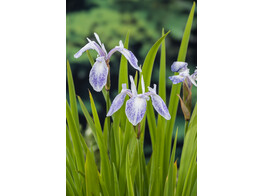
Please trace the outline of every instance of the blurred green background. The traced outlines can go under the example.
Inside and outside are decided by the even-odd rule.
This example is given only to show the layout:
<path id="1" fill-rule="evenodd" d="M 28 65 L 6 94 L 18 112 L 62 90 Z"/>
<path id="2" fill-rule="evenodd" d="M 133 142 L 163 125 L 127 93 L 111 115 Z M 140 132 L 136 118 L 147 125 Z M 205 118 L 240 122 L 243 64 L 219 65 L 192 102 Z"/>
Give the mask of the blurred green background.
<path id="1" fill-rule="evenodd" d="M 108 51 L 119 44 L 119 40 L 124 41 L 126 33 L 130 30 L 129 48 L 137 57 L 139 65 L 143 63 L 146 55 L 152 46 L 161 36 L 162 27 L 166 31 L 172 30 L 166 39 L 166 65 L 167 70 L 166 74 L 167 82 L 167 104 L 172 83 L 167 77 L 173 75 L 170 69 L 171 64 L 177 59 L 178 52 L 186 23 L 193 1 L 191 0 L 166 0 L 136 1 L 114 0 L 67 0 L 66 27 L 66 57 L 69 61 L 71 66 L 75 86 L 76 94 L 82 98 L 91 113 L 91 110 L 88 94 L 88 89 L 92 92 L 102 124 L 106 115 L 105 106 L 105 102 L 102 93 L 98 93 L 93 90 L 89 83 L 88 77 L 91 67 L 86 54 L 77 59 L 72 56 L 87 43 L 86 37 L 95 40 L 93 33 L 96 32 Z M 186 59 L 189 64 L 190 71 L 192 74 L 197 64 L 197 14 L 196 10 Z M 110 93 L 111 101 L 117 94 L 119 65 L 120 59 L 120 53 L 115 53 L 112 57 L 110 62 L 111 68 L 111 89 Z M 177 127 L 179 128 L 178 137 L 178 157 L 181 152 L 181 148 L 183 144 L 184 130 L 184 120 L 180 105 L 179 108 L 173 136 Z M 158 84 L 160 55 L 158 53 L 154 65 L 151 86 L 155 83 Z M 147 157 L 151 154 L 150 136 L 146 128 L 145 143 L 144 149 Z M 83 134 L 87 128 L 86 121 L 79 106 L 80 121 Z M 193 105 L 195 104 L 197 90 L 194 86 L 192 89 L 193 97 Z M 135 70 L 129 65 L 129 74 L 135 75 Z M 97 56 L 96 51 L 90 51 L 94 58 Z"/>

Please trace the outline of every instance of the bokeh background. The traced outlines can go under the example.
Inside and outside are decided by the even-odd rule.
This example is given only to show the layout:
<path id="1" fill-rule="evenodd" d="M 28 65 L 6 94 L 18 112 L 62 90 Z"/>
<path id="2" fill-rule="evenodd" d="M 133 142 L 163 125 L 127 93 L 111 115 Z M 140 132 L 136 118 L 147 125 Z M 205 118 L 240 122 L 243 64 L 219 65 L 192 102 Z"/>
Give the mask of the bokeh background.
<path id="1" fill-rule="evenodd" d="M 86 54 L 77 59 L 72 56 L 87 43 L 86 37 L 95 40 L 93 33 L 96 32 L 108 51 L 119 44 L 119 40 L 124 41 L 127 32 L 130 31 L 129 48 L 137 57 L 139 65 L 143 63 L 146 55 L 152 46 L 161 36 L 162 27 L 166 31 L 172 30 L 166 39 L 166 52 L 167 104 L 172 84 L 168 77 L 174 74 L 170 70 L 171 63 L 176 60 L 184 30 L 190 10 L 193 4 L 193 0 L 152 0 L 142 1 L 108 0 L 67 0 L 66 21 L 66 59 L 70 62 L 76 91 L 76 94 L 82 98 L 91 113 L 88 92 L 88 88 L 92 92 L 102 124 L 106 114 L 105 107 L 105 102 L 102 93 L 98 93 L 93 90 L 89 83 L 88 77 L 91 67 Z M 192 74 L 197 65 L 197 10 L 195 13 L 186 60 Z M 112 57 L 110 62 L 111 68 L 111 101 L 117 94 L 119 65 L 121 53 L 115 53 Z M 178 139 L 177 158 L 179 159 L 183 143 L 184 131 L 184 120 L 180 105 L 179 107 L 176 123 L 174 127 L 173 136 L 174 137 L 176 128 L 178 127 Z M 158 84 L 160 55 L 158 53 L 154 64 L 151 87 L 154 83 Z M 144 150 L 147 158 L 150 156 L 152 150 L 150 140 L 149 131 L 146 129 Z M 82 133 L 89 135 L 88 128 L 86 121 L 79 106 L 79 116 L 81 125 Z M 192 100 L 194 106 L 197 98 L 197 90 L 194 86 L 192 90 L 193 95 Z M 135 75 L 135 70 L 129 65 L 129 74 Z M 97 56 L 96 52 L 90 51 L 94 58 Z"/>

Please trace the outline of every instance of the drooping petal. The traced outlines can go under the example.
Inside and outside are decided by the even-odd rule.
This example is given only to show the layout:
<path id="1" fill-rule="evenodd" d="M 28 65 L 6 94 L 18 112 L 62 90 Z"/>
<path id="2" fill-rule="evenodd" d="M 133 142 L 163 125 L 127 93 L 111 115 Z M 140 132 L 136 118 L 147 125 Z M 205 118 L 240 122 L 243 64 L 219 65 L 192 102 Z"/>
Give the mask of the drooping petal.
<path id="1" fill-rule="evenodd" d="M 180 72 L 185 70 L 186 68 L 187 70 L 187 65 L 189 65 L 185 62 L 183 62 L 175 61 L 171 66 L 171 71 L 174 72 Z"/>
<path id="2" fill-rule="evenodd" d="M 84 47 L 82 47 L 75 55 L 74 53 L 74 58 L 79 58 L 82 54 L 83 53 L 88 50 L 93 49 L 94 49 L 93 46 L 93 44 L 91 43 L 86 44 Z"/>
<path id="3" fill-rule="evenodd" d="M 89 81 L 91 85 L 95 91 L 100 92 L 105 85 L 107 81 L 108 69 L 108 68 L 105 61 L 104 57 L 98 57 L 90 72 L 89 77 Z"/>
<path id="4" fill-rule="evenodd" d="M 136 96 L 137 94 L 136 85 L 135 85 L 133 77 L 130 75 L 130 77 L 131 89 L 133 96 Z"/>
<path id="5" fill-rule="evenodd" d="M 140 122 L 141 122 L 145 114 L 146 110 L 146 108 L 147 104 L 146 99 L 141 98 L 136 96 L 137 97 L 133 97 L 126 102 L 126 106 L 125 111 L 127 117 L 130 122 L 131 123 L 135 126 Z"/>
<path id="6" fill-rule="evenodd" d="M 110 59 L 111 55 L 115 52 L 118 51 L 125 56 L 125 57 L 129 62 L 131 65 L 132 66 L 139 71 L 142 72 L 141 68 L 139 67 L 137 63 L 138 61 L 134 54 L 129 50 L 125 48 L 124 47 L 122 42 L 120 39 L 119 46 L 117 46 L 110 51 L 109 52 L 107 58 L 108 59 Z"/>
<path id="7" fill-rule="evenodd" d="M 171 119 L 171 117 L 167 107 L 165 103 L 160 96 L 156 94 L 156 86 L 154 83 L 154 88 L 148 87 L 150 93 L 151 101 L 152 99 L 152 104 L 156 111 L 162 116 L 166 119 L 169 120 Z"/>
<path id="8" fill-rule="evenodd" d="M 193 79 L 197 81 L 197 68 L 191 76 Z"/>
<path id="9" fill-rule="evenodd" d="M 186 77 L 181 75 L 176 75 L 174 76 L 170 76 L 169 79 L 174 83 L 172 84 L 177 84 L 184 81 Z"/>
<path id="10" fill-rule="evenodd" d="M 107 116 L 111 116 L 114 113 L 120 109 L 123 104 L 125 100 L 126 95 L 131 93 L 129 89 L 126 89 L 126 84 L 122 84 L 122 89 L 121 93 L 117 95 L 113 101 L 109 110 L 107 114 Z"/>
<path id="11" fill-rule="evenodd" d="M 187 80 L 188 86 L 190 89 L 193 83 L 196 87 L 197 85 L 194 78 L 193 77 L 189 75 L 188 77 L 187 75 Z"/>

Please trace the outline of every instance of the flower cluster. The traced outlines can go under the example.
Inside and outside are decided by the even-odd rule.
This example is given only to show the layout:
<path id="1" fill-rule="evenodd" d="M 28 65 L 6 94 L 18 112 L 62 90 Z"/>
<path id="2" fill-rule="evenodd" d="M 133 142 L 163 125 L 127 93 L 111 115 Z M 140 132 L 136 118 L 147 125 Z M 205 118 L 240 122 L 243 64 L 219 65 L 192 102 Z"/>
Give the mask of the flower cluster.
<path id="1" fill-rule="evenodd" d="M 149 100 L 149 97 L 151 97 L 152 103 L 153 106 L 158 113 L 165 118 L 165 119 L 170 120 L 171 117 L 169 113 L 168 109 L 166 105 L 160 96 L 156 94 L 156 86 L 154 83 L 154 88 L 148 87 L 149 92 L 145 92 L 145 86 L 143 78 L 143 75 L 141 78 L 142 90 L 142 94 L 137 94 L 137 92 L 135 84 L 132 76 L 130 76 L 131 88 L 131 90 L 126 88 L 126 84 L 122 84 L 122 90 L 120 94 L 116 96 L 112 103 L 112 104 L 106 116 L 110 116 L 114 113 L 120 109 L 124 102 L 126 96 L 127 94 L 130 98 L 126 103 L 125 113 L 129 121 L 135 126 L 140 122 L 141 122 L 145 114 L 147 105 L 147 101 Z"/>
<path id="2" fill-rule="evenodd" d="M 136 58 L 132 52 L 124 48 L 122 41 L 120 39 L 119 45 L 114 48 L 107 53 L 104 44 L 101 43 L 99 36 L 95 33 L 94 34 L 96 38 L 97 42 L 91 40 L 87 38 L 89 42 L 74 55 L 75 58 L 79 58 L 85 51 L 90 50 L 95 50 L 98 54 L 96 61 L 93 66 L 90 72 L 89 77 L 89 81 L 91 85 L 95 91 L 100 92 L 106 84 L 109 70 L 109 62 L 112 55 L 114 52 L 118 51 L 124 55 L 125 57 L 134 68 L 141 72 L 142 71 L 140 67 L 138 66 L 137 62 L 138 62 Z"/>
<path id="3" fill-rule="evenodd" d="M 187 68 L 188 64 L 185 62 L 181 62 L 175 61 L 171 66 L 171 71 L 179 73 L 178 75 L 170 76 L 169 79 L 175 84 L 182 82 L 186 80 L 188 87 L 190 88 L 192 85 L 193 83 L 196 87 L 198 85 L 196 84 L 197 78 L 197 71 L 196 69 L 192 75 L 189 74 L 189 69 Z"/>
<path id="4" fill-rule="evenodd" d="M 119 110 L 123 104 L 125 100 L 127 94 L 130 98 L 126 103 L 125 113 L 129 121 L 135 126 L 141 122 L 146 112 L 147 102 L 151 97 L 152 104 L 156 111 L 167 120 L 170 120 L 171 116 L 165 103 L 160 96 L 156 94 L 156 86 L 154 83 L 154 88 L 148 87 L 148 92 L 145 92 L 145 86 L 142 74 L 141 76 L 142 94 L 137 94 L 136 86 L 132 76 L 130 76 L 131 90 L 126 88 L 126 84 L 122 84 L 122 90 L 120 94 L 115 97 L 109 110 L 106 116 L 112 116 L 115 112 Z M 91 49 L 96 51 L 98 55 L 89 75 L 89 81 L 91 85 L 95 91 L 100 92 L 107 83 L 107 79 L 109 74 L 109 66 L 110 56 L 117 51 L 123 54 L 127 60 L 128 60 L 132 67 L 141 72 L 142 72 L 141 68 L 137 65 L 137 59 L 132 52 L 125 48 L 124 47 L 122 42 L 120 39 L 119 45 L 112 49 L 107 53 L 104 44 L 102 44 L 98 35 L 94 32 L 97 42 L 91 40 L 87 38 L 89 42 L 74 55 L 75 58 L 79 58 L 84 52 Z M 197 69 L 191 76 L 189 73 L 188 64 L 185 62 L 174 62 L 171 67 L 171 71 L 179 73 L 176 75 L 172 76 L 168 78 L 175 84 L 185 81 L 190 89 L 193 83 L 196 87 L 197 73 Z"/>

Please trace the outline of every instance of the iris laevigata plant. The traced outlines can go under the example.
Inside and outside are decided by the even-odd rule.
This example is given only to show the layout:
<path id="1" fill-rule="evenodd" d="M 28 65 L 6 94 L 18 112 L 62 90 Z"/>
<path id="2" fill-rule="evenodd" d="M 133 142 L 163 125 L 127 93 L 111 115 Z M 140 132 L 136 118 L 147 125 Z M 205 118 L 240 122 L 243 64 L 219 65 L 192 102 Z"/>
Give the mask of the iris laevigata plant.
<path id="1" fill-rule="evenodd" d="M 106 116 L 110 116 L 114 113 L 120 109 L 124 102 L 126 95 L 129 95 L 130 99 L 126 102 L 126 105 L 125 112 L 128 119 L 134 126 L 141 122 L 145 114 L 147 105 L 147 101 L 151 98 L 153 107 L 154 107 L 157 112 L 166 119 L 169 120 L 171 117 L 169 113 L 168 109 L 166 105 L 160 96 L 156 94 L 156 86 L 154 83 L 154 88 L 148 87 L 149 92 L 145 92 L 145 86 L 143 78 L 143 75 L 141 78 L 142 90 L 142 94 L 137 94 L 137 90 L 132 76 L 130 76 L 131 88 L 131 90 L 126 88 L 126 84 L 122 84 L 122 89 L 119 95 L 117 95 L 113 101 L 111 106 Z"/>
<path id="2" fill-rule="evenodd" d="M 196 82 L 197 78 L 197 71 L 196 69 L 192 75 L 189 74 L 189 69 L 187 68 L 188 64 L 189 63 L 176 61 L 171 65 L 171 71 L 179 73 L 178 75 L 170 76 L 169 79 L 175 84 L 182 82 L 186 80 L 187 83 L 190 89 L 193 83 L 196 87 L 197 86 Z"/>
<path id="3" fill-rule="evenodd" d="M 95 50 L 98 54 L 96 61 L 93 66 L 90 72 L 89 77 L 89 81 L 91 85 L 95 91 L 100 92 L 103 88 L 106 85 L 109 72 L 109 62 L 112 55 L 114 52 L 118 51 L 125 56 L 125 57 L 134 68 L 141 72 L 142 71 L 140 67 L 138 66 L 137 62 L 138 62 L 136 57 L 135 56 L 131 51 L 124 48 L 123 44 L 121 40 L 119 41 L 119 45 L 112 49 L 107 53 L 107 52 L 104 45 L 100 40 L 99 36 L 95 33 L 94 34 L 96 38 L 97 42 L 93 41 L 92 41 L 88 38 L 86 39 L 90 42 L 87 44 L 78 51 L 74 56 L 75 58 L 79 58 L 85 51 L 90 50 Z"/>

